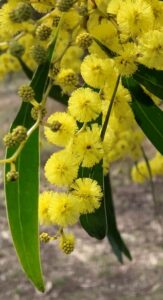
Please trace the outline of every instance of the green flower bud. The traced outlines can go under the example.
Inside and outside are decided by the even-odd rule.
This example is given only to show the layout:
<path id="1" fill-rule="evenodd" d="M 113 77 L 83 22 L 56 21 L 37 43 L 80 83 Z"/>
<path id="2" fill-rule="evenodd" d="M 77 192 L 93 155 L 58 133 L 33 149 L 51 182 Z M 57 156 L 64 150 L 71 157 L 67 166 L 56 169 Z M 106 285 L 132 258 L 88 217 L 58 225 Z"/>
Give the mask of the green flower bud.
<path id="1" fill-rule="evenodd" d="M 77 42 L 78 46 L 84 49 L 86 49 L 91 45 L 93 41 L 92 38 L 89 33 L 85 32 L 86 33 L 82 33 L 78 35 L 76 39 L 76 44 Z"/>
<path id="2" fill-rule="evenodd" d="M 6 175 L 6 179 L 8 182 L 12 182 L 17 180 L 19 176 L 19 174 L 16 170 L 13 170 L 9 171 Z"/>
<path id="3" fill-rule="evenodd" d="M 23 126 L 19 125 L 21 126 L 18 126 L 15 128 L 13 130 L 11 134 L 12 134 L 12 137 L 15 142 L 16 143 L 20 144 L 22 142 L 26 139 L 27 135 L 27 129 Z"/>
<path id="4" fill-rule="evenodd" d="M 60 16 L 59 15 L 55 15 L 53 18 L 53 26 L 56 27 L 58 26 L 60 20 Z"/>
<path id="5" fill-rule="evenodd" d="M 28 4 L 23 2 L 22 2 L 18 3 L 18 4 L 15 9 L 10 12 L 9 15 L 10 19 L 15 23 L 20 23 L 24 21 L 26 21 L 30 19 L 32 14 L 32 9 L 31 5 Z"/>
<path id="6" fill-rule="evenodd" d="M 58 0 L 57 5 L 58 10 L 63 11 L 61 12 L 66 12 L 67 11 L 73 6 L 74 2 L 74 0 Z"/>
<path id="7" fill-rule="evenodd" d="M 21 97 L 22 101 L 26 102 L 30 102 L 33 98 L 34 100 L 35 95 L 34 91 L 32 87 L 28 85 L 24 85 L 20 86 L 20 87 L 18 91 L 18 95 Z"/>
<path id="8" fill-rule="evenodd" d="M 19 58 L 24 54 L 25 48 L 23 47 L 24 46 L 15 41 L 14 40 L 11 44 L 10 42 L 9 50 L 10 54 L 18 58 Z"/>
<path id="9" fill-rule="evenodd" d="M 46 60 L 47 56 L 47 52 L 45 48 L 40 45 L 35 45 L 37 46 L 33 46 L 31 49 L 31 54 L 32 58 L 36 61 L 37 64 L 43 64 Z"/>
<path id="10" fill-rule="evenodd" d="M 59 73 L 59 69 L 55 64 L 51 64 L 50 69 L 50 75 L 49 76 L 53 78 L 55 78 L 58 73 Z"/>
<path id="11" fill-rule="evenodd" d="M 48 243 L 51 239 L 51 238 L 48 233 L 46 233 L 44 232 L 40 234 L 40 241 L 46 243 Z"/>
<path id="12" fill-rule="evenodd" d="M 53 30 L 49 27 L 43 24 L 39 26 L 36 31 L 36 35 L 39 39 L 43 41 L 48 39 L 52 31 Z"/>
<path id="13" fill-rule="evenodd" d="M 11 147 L 16 145 L 16 143 L 13 138 L 12 136 L 12 132 L 11 134 L 10 132 L 6 134 L 3 138 L 3 142 L 6 147 Z"/>
<path id="14" fill-rule="evenodd" d="M 84 5 L 81 5 L 78 9 L 78 11 L 79 15 L 83 16 L 87 16 L 88 15 L 88 11 L 87 6 L 83 4 Z"/>
<path id="15" fill-rule="evenodd" d="M 46 108 L 45 108 L 40 105 L 36 106 L 38 107 L 33 107 L 31 111 L 31 117 L 35 120 L 37 120 L 39 115 L 40 112 L 41 114 L 41 120 L 45 117 L 46 113 L 47 113 Z"/>

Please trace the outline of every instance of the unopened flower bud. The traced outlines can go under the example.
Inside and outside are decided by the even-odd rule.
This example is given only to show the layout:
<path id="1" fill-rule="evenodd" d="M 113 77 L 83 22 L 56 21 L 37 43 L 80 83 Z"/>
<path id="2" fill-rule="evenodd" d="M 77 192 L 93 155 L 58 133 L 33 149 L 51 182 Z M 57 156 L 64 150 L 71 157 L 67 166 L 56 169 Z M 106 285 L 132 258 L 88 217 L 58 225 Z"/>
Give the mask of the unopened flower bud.
<path id="1" fill-rule="evenodd" d="M 31 117 L 35 120 L 37 120 L 39 116 L 40 113 L 40 119 L 42 120 L 45 116 L 47 112 L 45 107 L 43 107 L 40 105 L 37 106 L 32 108 L 31 113 Z"/>
<path id="2" fill-rule="evenodd" d="M 19 58 L 23 55 L 25 50 L 24 46 L 15 41 L 11 43 L 9 47 L 9 50 L 10 54 L 18 58 Z"/>
<path id="3" fill-rule="evenodd" d="M 22 142 L 26 139 L 27 135 L 27 129 L 23 126 L 20 125 L 18 126 L 17 127 L 13 129 L 12 133 L 12 137 L 15 142 L 16 143 L 20 144 Z"/>
<path id="4" fill-rule="evenodd" d="M 73 234 L 65 234 L 61 236 L 59 240 L 60 240 L 59 246 L 62 251 L 66 254 L 70 254 L 74 249 L 75 243 L 75 238 Z"/>
<path id="5" fill-rule="evenodd" d="M 88 15 L 88 11 L 87 6 L 83 4 L 84 5 L 81 5 L 78 9 L 79 15 L 83 16 L 87 16 Z"/>
<path id="6" fill-rule="evenodd" d="M 26 21 L 31 18 L 32 13 L 32 9 L 31 5 L 23 2 L 20 2 L 16 7 L 16 8 L 12 10 L 9 14 L 10 19 L 14 22 L 16 23 L 20 23 L 24 21 Z"/>
<path id="7" fill-rule="evenodd" d="M 63 69 L 63 71 L 62 69 L 58 75 L 58 80 L 61 85 L 69 86 L 73 86 L 77 85 L 78 81 L 78 78 L 76 73 L 71 69 Z"/>
<path id="8" fill-rule="evenodd" d="M 20 86 L 20 87 L 18 91 L 18 95 L 21 97 L 22 101 L 27 102 L 29 102 L 34 99 L 35 95 L 35 93 L 32 87 L 28 85 L 24 85 Z"/>
<path id="9" fill-rule="evenodd" d="M 78 46 L 84 49 L 86 49 L 91 45 L 93 40 L 92 39 L 92 38 L 89 33 L 85 32 L 80 34 L 79 34 L 76 39 L 76 44 L 77 42 Z"/>
<path id="10" fill-rule="evenodd" d="M 58 10 L 63 11 L 61 12 L 66 12 L 67 11 L 73 6 L 74 2 L 74 0 L 58 0 L 57 5 Z"/>
<path id="11" fill-rule="evenodd" d="M 6 175 L 6 179 L 8 182 L 15 181 L 18 179 L 19 175 L 19 174 L 16 170 L 13 170 L 9 171 Z"/>
<path id="12" fill-rule="evenodd" d="M 6 147 L 11 147 L 16 145 L 15 141 L 13 139 L 12 132 L 11 134 L 10 132 L 6 134 L 3 138 L 3 142 Z"/>
<path id="13" fill-rule="evenodd" d="M 59 67 L 58 67 L 54 64 L 52 64 L 50 68 L 50 72 L 49 76 L 53 78 L 57 77 L 56 76 L 59 72 Z"/>
<path id="14" fill-rule="evenodd" d="M 56 27 L 58 26 L 60 20 L 60 16 L 59 15 L 55 15 L 53 18 L 53 26 Z"/>
<path id="15" fill-rule="evenodd" d="M 52 29 L 49 27 L 43 24 L 39 26 L 36 31 L 36 35 L 39 39 L 43 41 L 48 39 L 51 33 Z"/>
<path id="16" fill-rule="evenodd" d="M 51 239 L 51 238 L 48 233 L 44 232 L 40 234 L 40 241 L 46 243 L 48 243 Z"/>
<path id="17" fill-rule="evenodd" d="M 43 64 L 46 60 L 47 56 L 47 52 L 45 48 L 40 45 L 36 45 L 32 47 L 31 50 L 31 54 L 32 58 L 36 61 L 37 64 Z"/>

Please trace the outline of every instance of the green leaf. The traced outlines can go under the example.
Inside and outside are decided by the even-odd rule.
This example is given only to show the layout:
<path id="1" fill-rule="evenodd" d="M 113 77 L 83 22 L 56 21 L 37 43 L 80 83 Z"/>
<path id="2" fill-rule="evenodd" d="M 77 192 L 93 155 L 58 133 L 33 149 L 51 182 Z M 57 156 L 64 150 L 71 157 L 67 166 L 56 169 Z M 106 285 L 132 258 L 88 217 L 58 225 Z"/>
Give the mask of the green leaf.
<path id="1" fill-rule="evenodd" d="M 17 160 L 16 164 L 19 175 L 19 179 L 15 182 L 5 182 L 5 187 L 8 219 L 15 248 L 22 267 L 27 276 L 40 291 L 44 291 L 44 285 L 42 277 L 40 258 L 38 224 L 38 206 L 39 184 L 39 131 L 35 130 L 29 138 Z M 31 85 L 35 91 L 36 99 L 39 103 L 41 101 L 46 86 L 50 63 L 55 45 L 56 39 L 55 39 L 48 49 L 48 59 L 44 64 L 39 66 L 31 82 Z M 11 129 L 19 125 L 23 125 L 27 128 L 29 128 L 35 123 L 30 114 L 31 106 L 29 103 L 22 103 L 21 107 L 14 122 L 11 127 Z M 15 148 L 7 149 L 7 153 L 6 157 L 9 158 L 15 152 Z M 6 163 L 6 174 L 9 170 L 9 165 Z"/>
<path id="2" fill-rule="evenodd" d="M 146 89 L 152 93 L 156 96 L 163 100 L 163 71 L 160 70 L 150 69 L 142 65 L 139 65 L 139 67 L 135 74 L 134 73 L 133 78 L 146 88 Z"/>
<path id="3" fill-rule="evenodd" d="M 62 104 L 66 105 L 66 106 L 68 105 L 68 101 L 69 97 L 68 95 L 62 93 L 62 88 L 61 90 L 60 86 L 56 85 L 54 85 L 51 90 L 49 94 L 50 97 Z"/>
<path id="4" fill-rule="evenodd" d="M 106 54 L 108 57 L 113 58 L 116 56 L 117 56 L 117 54 L 111 50 L 97 39 L 95 38 L 92 39 L 98 44 L 98 45 Z"/>
<path id="5" fill-rule="evenodd" d="M 38 194 L 39 182 L 38 169 L 39 163 L 38 140 L 38 132 L 34 132 L 30 139 L 27 143 L 20 156 L 17 163 L 17 169 L 20 175 L 18 180 L 16 182 L 8 183 L 6 181 L 6 197 L 8 217 L 9 223 L 14 245 L 21 265 L 25 272 L 27 276 L 40 291 L 44 291 L 44 286 L 41 269 L 40 262 L 39 246 L 38 233 Z M 10 171 L 8 164 L 6 167 L 6 172 Z M 7 155 L 10 155 L 12 151 L 8 151 Z"/>
<path id="6" fill-rule="evenodd" d="M 101 205 L 99 209 L 96 209 L 94 213 L 87 214 L 83 214 L 80 218 L 80 222 L 85 231 L 91 236 L 96 238 L 98 239 L 102 239 L 105 237 L 106 233 L 105 213 L 104 210 L 104 199 L 102 199 L 102 201 Z M 103 175 L 102 162 L 93 167 L 91 170 L 86 168 L 81 168 L 80 171 L 79 177 L 89 177 L 97 181 L 98 183 L 101 187 L 102 190 L 103 188 Z"/>
<path id="7" fill-rule="evenodd" d="M 109 175 L 108 175 L 104 177 L 104 188 L 103 186 L 104 194 L 104 206 L 105 210 L 106 230 L 106 235 L 112 247 L 113 251 L 117 257 L 120 262 L 123 263 L 123 254 L 131 260 L 132 258 L 130 253 L 121 236 L 119 231 L 117 227 L 115 213 L 113 201 L 112 197 L 112 193 Z"/>
<path id="8" fill-rule="evenodd" d="M 143 90 L 140 86 L 134 79 L 130 78 L 123 78 L 123 84 L 130 92 L 132 97 L 132 101 L 131 106 L 135 116 L 136 121 L 149 139 L 160 153 L 163 154 L 163 113 L 161 109 L 156 106 L 150 98 Z"/>
<path id="9" fill-rule="evenodd" d="M 20 64 L 22 68 L 22 69 L 29 80 L 30 79 L 31 79 L 33 75 L 33 71 L 28 67 L 22 59 L 23 58 L 18 58 Z"/>

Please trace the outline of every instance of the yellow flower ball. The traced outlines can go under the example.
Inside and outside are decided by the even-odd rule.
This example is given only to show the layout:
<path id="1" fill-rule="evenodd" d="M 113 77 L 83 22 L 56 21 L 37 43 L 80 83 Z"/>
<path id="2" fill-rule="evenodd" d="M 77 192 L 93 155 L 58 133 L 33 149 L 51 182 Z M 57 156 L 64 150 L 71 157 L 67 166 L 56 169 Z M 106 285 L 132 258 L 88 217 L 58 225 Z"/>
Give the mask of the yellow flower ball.
<path id="1" fill-rule="evenodd" d="M 107 80 L 107 82 L 114 79 L 113 65 L 113 61 L 110 59 L 102 59 L 98 57 L 95 55 L 91 54 L 91 55 L 86 56 L 81 65 L 81 74 L 85 82 L 89 85 L 95 88 L 102 88 Z"/>
<path id="2" fill-rule="evenodd" d="M 63 150 L 53 154 L 52 155 L 48 160 L 46 163 L 45 168 L 45 175 L 48 181 L 53 184 L 59 186 L 67 186 L 71 184 L 73 180 L 77 177 L 78 169 L 78 165 L 71 154 L 65 150 Z"/>
<path id="3" fill-rule="evenodd" d="M 89 213 L 91 213 L 95 211 L 95 209 L 99 208 L 100 206 L 103 194 L 102 193 L 101 188 L 97 182 L 97 181 L 94 180 L 90 178 L 78 178 L 71 186 L 72 190 L 72 194 L 76 197 L 76 201 L 78 202 L 79 208 L 80 213 L 84 214 Z"/>
<path id="4" fill-rule="evenodd" d="M 135 38 L 139 36 L 144 32 L 146 32 L 153 28 L 153 24 L 154 18 L 151 6 L 147 1 L 141 0 L 134 1 L 130 0 L 124 0 L 126 1 L 121 1 L 121 4 L 117 14 L 117 22 L 121 33 L 123 38 L 126 40 L 129 38 Z"/>
<path id="5" fill-rule="evenodd" d="M 72 116 L 64 112 L 57 112 L 49 116 L 47 122 L 49 126 L 49 127 L 45 127 L 45 135 L 48 141 L 53 144 L 60 146 L 66 146 L 70 139 L 74 134 L 77 128 L 76 122 L 75 121 Z"/>
<path id="6" fill-rule="evenodd" d="M 41 193 L 39 197 L 39 220 L 40 224 L 47 225 L 51 223 L 49 215 L 49 206 L 50 202 L 54 200 L 54 192 L 52 191 L 46 191 L 42 193 Z"/>
<path id="7" fill-rule="evenodd" d="M 163 31 L 155 30 L 151 30 L 143 35 L 139 40 L 139 51 L 140 53 L 139 62 L 145 65 L 150 68 L 154 68 L 158 70 L 163 70 Z"/>
<path id="8" fill-rule="evenodd" d="M 126 43 L 123 48 L 119 51 L 118 56 L 116 56 L 114 60 L 115 62 L 115 66 L 117 67 L 118 71 L 121 75 L 129 76 L 133 74 L 137 69 L 137 60 L 138 50 L 135 44 L 133 43 Z"/>
<path id="9" fill-rule="evenodd" d="M 73 225 L 78 222 L 79 216 L 78 204 L 75 198 L 73 195 L 65 193 L 55 193 L 55 195 L 53 201 L 50 202 L 49 209 L 49 214 L 52 224 L 56 224 L 60 226 L 65 227 L 71 225 Z"/>
<path id="10" fill-rule="evenodd" d="M 88 122 L 92 120 L 96 119 L 101 112 L 101 106 L 102 106 L 100 98 L 98 94 L 89 88 L 79 88 L 73 92 L 70 98 L 69 97 L 68 109 L 71 115 L 77 120 L 81 122 Z"/>
<path id="11" fill-rule="evenodd" d="M 80 133 L 75 137 L 73 142 L 72 149 L 74 155 L 78 156 L 80 162 L 81 161 L 82 162 L 82 166 L 85 167 L 91 167 L 98 163 L 99 163 L 103 156 L 103 150 L 102 143 L 100 139 L 100 129 L 97 124 L 94 124 L 90 129 L 89 126 L 86 130 Z"/>

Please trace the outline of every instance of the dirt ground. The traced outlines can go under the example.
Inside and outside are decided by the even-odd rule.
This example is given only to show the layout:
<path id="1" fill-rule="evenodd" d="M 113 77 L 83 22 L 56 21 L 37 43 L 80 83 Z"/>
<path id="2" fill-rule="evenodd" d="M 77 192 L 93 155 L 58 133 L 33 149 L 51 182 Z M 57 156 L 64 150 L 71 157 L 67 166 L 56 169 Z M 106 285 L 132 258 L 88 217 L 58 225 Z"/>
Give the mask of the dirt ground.
<path id="1" fill-rule="evenodd" d="M 118 225 L 125 241 L 130 249 L 133 258 L 132 262 L 125 260 L 124 264 L 120 265 L 113 254 L 107 240 L 100 242 L 91 238 L 81 229 L 79 225 L 75 227 L 75 232 L 77 239 L 76 249 L 70 256 L 66 256 L 59 252 L 54 242 L 45 245 L 41 245 L 41 250 L 43 267 L 46 283 L 46 293 L 42 294 L 36 291 L 30 283 L 25 277 L 19 265 L 12 243 L 8 227 L 5 209 L 5 203 L 3 191 L 3 167 L 0 168 L 0 300 L 36 300 L 40 299 L 49 300 L 55 299 L 62 300 L 92 300 L 96 299 L 101 300 L 163 300 L 163 226 L 161 225 L 163 212 L 163 181 L 160 177 L 155 180 L 156 193 L 156 197 L 158 201 L 158 211 L 156 215 L 154 212 L 154 207 L 150 191 L 150 186 L 147 184 L 143 186 L 133 184 L 128 178 L 130 162 L 124 162 L 115 166 L 112 171 L 112 180 L 115 204 L 116 208 Z M 15 94 L 16 88 L 7 84 L 0 87 L 0 137 L 5 133 L 17 110 L 19 102 Z M 44 163 L 51 150 L 44 147 L 42 162 Z M 0 153 L 1 157 L 5 154 L 0 141 Z M 52 103 L 49 108 L 51 110 L 56 108 L 56 104 Z M 47 184 L 43 179 L 42 188 Z"/>

